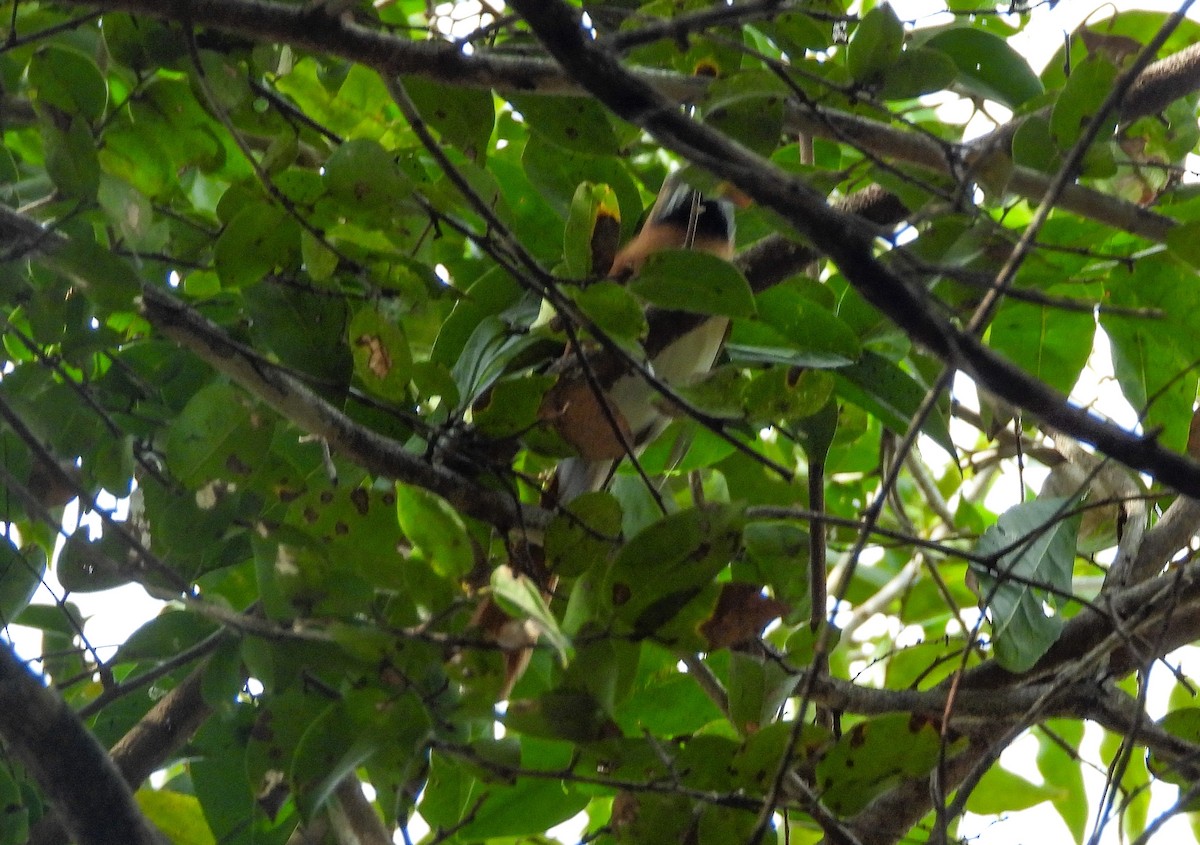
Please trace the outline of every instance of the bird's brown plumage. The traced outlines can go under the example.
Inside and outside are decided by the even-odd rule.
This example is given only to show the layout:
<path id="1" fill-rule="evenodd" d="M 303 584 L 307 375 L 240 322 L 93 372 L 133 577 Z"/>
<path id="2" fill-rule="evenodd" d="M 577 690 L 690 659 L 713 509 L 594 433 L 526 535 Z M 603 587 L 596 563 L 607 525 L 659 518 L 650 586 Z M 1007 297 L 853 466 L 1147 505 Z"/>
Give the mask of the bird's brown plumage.
<path id="1" fill-rule="evenodd" d="M 660 409 L 657 393 L 639 374 L 628 372 L 622 363 L 609 356 L 589 360 L 593 370 L 591 379 L 577 361 L 570 362 L 543 402 L 542 415 L 580 455 L 560 462 L 553 491 L 562 504 L 590 490 L 602 487 L 615 462 L 645 446 L 667 426 L 670 417 Z M 620 281 L 636 275 L 650 255 L 668 249 L 695 249 L 729 260 L 734 250 L 733 202 L 725 199 L 703 197 L 675 174 L 666 179 L 644 226 L 633 239 L 618 252 L 607 276 Z M 656 376 L 669 385 L 680 385 L 710 369 L 727 332 L 728 319 L 713 316 L 700 323 L 664 348 L 648 362 Z"/>

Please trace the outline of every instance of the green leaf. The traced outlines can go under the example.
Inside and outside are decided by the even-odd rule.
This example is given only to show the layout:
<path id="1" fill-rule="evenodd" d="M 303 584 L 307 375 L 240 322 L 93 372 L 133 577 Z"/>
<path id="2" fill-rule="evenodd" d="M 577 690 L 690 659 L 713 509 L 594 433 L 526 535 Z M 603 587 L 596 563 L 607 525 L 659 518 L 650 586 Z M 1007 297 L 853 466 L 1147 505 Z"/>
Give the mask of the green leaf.
<path id="1" fill-rule="evenodd" d="M 78 116 L 84 126 L 99 119 L 104 114 L 108 93 L 104 78 L 96 64 L 87 56 L 76 50 L 49 43 L 35 51 L 29 65 L 28 78 L 34 89 L 36 101 L 52 106 L 70 115 Z"/>
<path id="2" fill-rule="evenodd" d="M 839 816 L 849 816 L 861 809 L 874 797 L 906 778 L 926 775 L 936 765 L 943 742 L 933 722 L 914 718 L 908 714 L 888 714 L 858 723 L 840 737 L 834 747 L 816 764 L 816 782 L 825 786 L 821 801 Z"/>
<path id="3" fill-rule="evenodd" d="M 427 740 L 431 726 L 428 712 L 415 693 L 372 688 L 345 691 L 339 701 L 314 721 L 300 738 L 291 767 L 291 776 L 297 805 L 306 818 L 322 806 L 340 781 L 355 768 L 369 760 L 380 762 L 389 761 L 391 766 L 405 768 Z"/>
<path id="4" fill-rule="evenodd" d="M 141 290 L 141 279 L 129 263 L 111 251 L 103 248 L 94 241 L 83 238 L 73 238 L 46 258 L 46 264 L 73 281 L 80 283 L 93 301 L 105 308 L 129 311 Z"/>
<path id="5" fill-rule="evenodd" d="M 246 737 L 251 727 L 248 710 L 242 710 L 243 718 L 210 719 L 197 735 L 188 769 L 193 790 L 199 801 L 209 828 L 220 842 L 235 845 L 250 845 L 262 835 L 262 815 L 254 813 L 254 794 L 247 780 L 243 759 Z"/>
<path id="6" fill-rule="evenodd" d="M 716 79 L 708 90 L 704 121 L 748 148 L 766 157 L 779 145 L 783 130 L 784 104 L 789 93 L 778 77 L 768 71 L 747 70 L 729 77 Z"/>
<path id="7" fill-rule="evenodd" d="M 154 223 L 154 213 L 149 199 L 132 185 L 103 173 L 99 184 L 98 199 L 113 226 L 120 232 L 123 240 L 140 245 L 145 243 Z M 153 227 L 154 231 L 158 231 L 160 227 Z"/>
<path id="8" fill-rule="evenodd" d="M 246 686 L 247 674 L 243 663 L 241 645 L 235 638 L 227 638 L 219 643 L 202 668 L 201 691 L 203 702 L 215 712 L 226 712 L 233 708 L 240 692 Z"/>
<path id="9" fill-rule="evenodd" d="M 564 687 L 584 689 L 593 699 L 604 713 L 608 714 L 628 699 L 636 680 L 643 644 L 610 639 L 596 639 L 577 646 L 574 658 L 564 672 Z"/>
<path id="10" fill-rule="evenodd" d="M 968 798 L 966 808 L 969 812 L 985 815 L 1002 814 L 1023 810 L 1041 803 L 1063 797 L 1067 791 L 1057 786 L 1035 784 L 995 763 L 984 775 Z"/>
<path id="11" fill-rule="evenodd" d="M 158 197 L 177 184 L 173 162 L 160 140 L 128 127 L 118 125 L 107 129 L 103 136 L 103 146 L 96 154 L 105 174 L 121 179 L 149 197 Z"/>
<path id="12" fill-rule="evenodd" d="M 838 392 L 868 411 L 876 415 L 884 425 L 898 432 L 906 431 L 910 421 L 923 400 L 926 390 L 914 377 L 880 355 L 867 350 L 858 362 L 834 371 L 838 381 Z M 947 420 L 939 408 L 927 418 L 923 431 L 951 454 L 955 454 L 955 448 L 949 433 Z"/>
<path id="13" fill-rule="evenodd" d="M 484 317 L 476 326 L 451 371 L 462 398 L 473 404 L 494 382 L 517 356 L 537 342 L 537 337 L 514 335 L 503 321 L 494 317 Z"/>
<path id="14" fill-rule="evenodd" d="M 196 796 L 163 789 L 144 788 L 137 791 L 134 796 L 140 810 L 153 825 L 164 834 L 173 845 L 215 845 L 215 839 L 206 822 L 199 800 Z"/>
<path id="15" fill-rule="evenodd" d="M 9 625 L 26 608 L 41 582 L 47 567 L 46 553 L 40 546 L 29 545 L 19 550 L 8 536 L 0 537 L 0 624 Z"/>
<path id="16" fill-rule="evenodd" d="M 880 96 L 887 100 L 908 99 L 947 89 L 956 78 L 957 66 L 951 58 L 939 50 L 923 47 L 912 47 L 903 51 L 892 65 L 885 70 Z"/>
<path id="17" fill-rule="evenodd" d="M 0 816 L 0 842 L 4 845 L 20 845 L 27 842 L 29 837 L 30 806 L 36 806 L 30 795 L 23 793 L 22 784 L 15 779 L 7 766 L 0 766 L 0 805 L 6 809 Z"/>
<path id="18" fill-rule="evenodd" d="M 650 526 L 629 541 L 621 550 L 612 568 L 604 594 L 610 596 L 617 618 L 625 622 L 639 636 L 649 635 L 672 620 L 730 561 L 741 543 L 741 509 L 725 505 L 714 505 L 703 509 L 691 509 L 669 516 Z"/>
<path id="19" fill-rule="evenodd" d="M 743 540 L 750 580 L 770 587 L 775 598 L 791 607 L 793 614 L 807 614 L 811 602 L 809 575 L 810 538 L 808 533 L 793 523 L 781 521 L 754 521 L 744 527 Z"/>
<path id="20" fill-rule="evenodd" d="M 480 836 L 492 839 L 508 836 L 522 838 L 539 834 L 573 817 L 585 808 L 591 799 L 587 794 L 575 788 L 564 788 L 562 784 L 552 781 L 529 779 L 518 782 L 514 787 L 494 790 L 484 802 L 470 824 L 463 829 L 466 836 Z"/>
<path id="21" fill-rule="evenodd" d="M 588 492 L 568 503 L 568 513 L 557 514 L 546 529 L 545 544 L 546 565 L 554 572 L 563 577 L 573 577 L 581 574 L 589 567 L 603 561 L 618 539 L 621 527 L 621 513 L 619 505 L 611 495 L 603 492 Z"/>
<path id="22" fill-rule="evenodd" d="M 256 575 L 264 609 L 273 619 L 288 620 L 300 615 L 346 612 L 369 598 L 371 592 L 368 585 L 350 569 L 350 563 L 332 557 L 330 548 L 302 530 L 289 525 L 279 525 L 267 535 L 261 526 L 252 539 Z"/>
<path id="23" fill-rule="evenodd" d="M 619 142 L 606 110 L 595 100 L 581 97 L 509 95 L 508 99 L 534 131 L 545 139 L 569 151 L 599 155 L 613 155 L 619 151 Z"/>
<path id="24" fill-rule="evenodd" d="M 352 345 L 349 351 L 345 345 L 347 314 L 345 301 L 317 292 L 271 281 L 263 284 L 253 285 L 243 291 L 246 308 L 252 319 L 251 332 L 258 345 L 271 351 L 283 365 L 310 377 L 312 386 L 325 396 L 340 399 L 349 383 L 352 367 L 351 351 L 358 352 Z"/>
<path id="25" fill-rule="evenodd" d="M 869 10 L 862 18 L 851 37 L 848 48 L 847 63 L 852 78 L 857 82 L 865 84 L 873 83 L 890 66 L 899 59 L 904 40 L 904 27 L 889 3 L 883 3 Z"/>
<path id="26" fill-rule="evenodd" d="M 195 490 L 211 480 L 221 478 L 242 479 L 259 467 L 268 451 L 274 427 L 246 394 L 227 384 L 214 383 L 196 392 L 170 426 L 165 443 L 165 456 L 175 478 Z"/>
<path id="27" fill-rule="evenodd" d="M 93 200 L 97 194 L 100 177 L 100 167 L 94 139 L 89 125 L 81 118 L 72 118 L 64 131 L 49 125 L 43 126 L 43 139 L 46 163 L 46 171 L 58 189 L 66 196 L 85 201 Z"/>
<path id="28" fill-rule="evenodd" d="M 652 304 L 663 308 L 715 316 L 744 317 L 754 316 L 756 310 L 753 294 L 744 276 L 728 262 L 706 253 L 688 250 L 667 250 L 652 255 L 647 259 L 638 276 L 629 286 L 632 291 Z"/>
<path id="29" fill-rule="evenodd" d="M 127 638 L 118 651 L 115 659 L 119 662 L 133 662 L 150 659 L 165 659 L 175 656 L 198 643 L 217 629 L 215 624 L 193 613 L 178 611 L 167 611 L 148 621 Z"/>
<path id="30" fill-rule="evenodd" d="M 571 203 L 580 184 L 610 185 L 617 198 L 620 211 L 619 219 L 624 236 L 631 235 L 643 208 L 642 194 L 622 160 L 608 156 L 577 155 L 545 139 L 536 132 L 527 139 L 521 157 L 520 164 L 532 187 L 563 217 L 569 217 Z"/>
<path id="31" fill-rule="evenodd" d="M 1057 147 L 1052 136 L 1049 119 L 1039 114 L 1026 116 L 1020 123 L 1012 141 L 1012 157 L 1015 164 L 1051 174 L 1058 167 L 1062 157 L 1061 151 Z"/>
<path id="32" fill-rule="evenodd" d="M 1183 451 L 1187 444 L 1198 380 L 1194 362 L 1200 358 L 1200 289 L 1194 283 L 1195 271 L 1162 252 L 1138 259 L 1131 272 L 1113 271 L 1107 278 L 1106 287 L 1111 305 L 1156 310 L 1157 316 L 1139 317 L 1114 315 L 1101 311 L 1100 322 L 1111 342 L 1114 372 L 1125 398 L 1142 417 L 1143 426 L 1156 431 L 1158 441 L 1168 448 Z"/>
<path id="33" fill-rule="evenodd" d="M 329 195 L 338 199 L 349 208 L 356 208 L 377 214 L 390 215 L 399 203 L 411 193 L 412 186 L 397 165 L 393 157 L 376 141 L 364 137 L 344 141 L 325 162 L 323 177 Z"/>
<path id="34" fill-rule="evenodd" d="M 551 690 L 534 699 L 511 702 L 505 720 L 506 728 L 512 732 L 543 739 L 564 740 L 583 743 L 598 740 L 611 732 L 611 723 L 598 701 L 590 692 L 579 689 L 561 688 Z"/>
<path id="35" fill-rule="evenodd" d="M 1072 147 L 1081 134 L 1083 129 L 1099 108 L 1110 92 L 1117 75 L 1117 68 L 1110 62 L 1096 56 L 1075 67 L 1055 105 L 1050 120 L 1051 135 L 1059 148 L 1064 151 Z M 1112 134 L 1119 117 L 1115 109 L 1111 109 L 1096 139 L 1102 142 Z"/>
<path id="36" fill-rule="evenodd" d="M 1151 779 L 1143 756 L 1135 753 L 1129 756 L 1127 764 L 1123 768 L 1118 787 L 1128 797 L 1125 803 L 1121 827 L 1123 836 L 1131 839 L 1145 831 L 1150 809 Z M 1119 733 L 1104 731 L 1100 745 L 1101 765 L 1112 766 L 1118 756 L 1123 756 L 1124 735 Z M 1132 695 L 1135 691 L 1125 682 L 1125 693 Z M 1133 679 L 1127 678 L 1127 682 Z"/>
<path id="37" fill-rule="evenodd" d="M 774 721 L 784 703 L 796 689 L 796 676 L 777 660 L 733 650 L 729 655 L 730 663 L 727 686 L 729 697 L 729 718 L 740 733 L 751 734 Z"/>
<path id="38" fill-rule="evenodd" d="M 370 758 L 376 751 L 374 743 L 363 735 L 362 727 L 347 716 L 345 705 L 335 703 L 313 722 L 305 732 L 297 746 L 290 773 L 295 790 L 295 800 L 304 817 L 310 819 L 325 805 L 341 780 Z"/>
<path id="39" fill-rule="evenodd" d="M 1041 306 L 1007 299 L 997 311 L 989 330 L 988 341 L 993 350 L 1009 359 L 1015 364 L 1063 393 L 1069 393 L 1076 383 L 1090 355 L 1095 331 L 1095 318 L 1089 312 L 1068 312 L 1052 306 Z M 1086 295 L 1078 283 L 1071 282 L 1043 290 L 1047 295 L 1080 297 Z"/>
<path id="40" fill-rule="evenodd" d="M 742 394 L 749 382 L 742 368 L 730 365 L 718 367 L 688 383 L 676 388 L 676 392 L 692 405 L 713 417 L 734 420 L 744 416 L 746 403 Z M 680 457 L 676 446 L 672 446 L 670 457 L 664 459 L 663 473 L 668 471 Z M 643 456 L 644 467 L 657 466 L 652 460 L 653 451 L 649 456 Z"/>
<path id="41" fill-rule="evenodd" d="M 795 421 L 815 414 L 827 404 L 834 387 L 834 377 L 826 371 L 775 366 L 755 375 L 743 390 L 743 399 L 748 419 L 752 421 L 773 422 L 789 425 Z"/>
<path id="42" fill-rule="evenodd" d="M 401 528 L 415 548 L 421 552 L 435 572 L 444 577 L 458 578 L 467 574 L 474 566 L 474 554 L 471 541 L 461 517 L 444 499 L 424 490 L 405 484 L 396 484 L 396 502 L 397 514 Z"/>
<path id="43" fill-rule="evenodd" d="M 312 279 L 319 282 L 329 280 L 333 275 L 340 262 L 339 256 L 324 241 L 305 229 L 301 234 L 301 255 L 304 268 Z"/>
<path id="44" fill-rule="evenodd" d="M 456 364 L 481 324 L 486 320 L 492 324 L 489 330 L 490 334 L 502 334 L 503 322 L 498 323 L 493 319 L 521 301 L 522 291 L 514 279 L 500 268 L 494 267 L 480 275 L 469 288 L 466 297 L 456 303 L 451 313 L 441 326 L 437 334 L 431 356 L 433 362 L 449 368 Z"/>
<path id="45" fill-rule="evenodd" d="M 806 361 L 805 366 L 842 366 L 858 359 L 862 351 L 861 343 L 853 329 L 829 309 L 813 299 L 809 292 L 798 285 L 782 284 L 757 295 L 756 300 L 758 317 L 790 342 L 789 350 L 798 353 L 797 358 Z M 735 329 L 734 338 L 739 340 L 743 337 Z"/>
<path id="46" fill-rule="evenodd" d="M 932 48 L 950 57 L 957 66 L 960 83 L 971 93 L 984 98 L 993 100 L 1013 109 L 1043 92 L 1042 83 L 1030 68 L 1028 62 L 1003 39 L 992 33 L 972 27 L 955 27 L 939 33 L 924 42 L 924 46 Z"/>
<path id="47" fill-rule="evenodd" d="M 784 11 L 771 17 L 763 28 L 772 34 L 774 40 L 785 50 L 794 56 L 803 56 L 806 50 L 819 51 L 828 47 L 832 41 L 832 34 L 830 24 L 819 22 L 801 11 Z"/>
<path id="48" fill-rule="evenodd" d="M 254 789 L 265 794 L 273 781 L 277 782 L 279 775 L 287 770 L 301 739 L 309 728 L 329 707 L 329 702 L 316 695 L 306 693 L 295 687 L 275 694 L 259 709 L 245 748 L 245 771 Z"/>
<path id="49" fill-rule="evenodd" d="M 793 722 L 777 721 L 763 726 L 760 730 L 750 733 L 732 761 L 730 771 L 734 783 L 756 795 L 765 795 L 772 787 L 782 756 L 789 748 L 795 728 Z M 807 765 L 817 757 L 824 748 L 833 745 L 833 738 L 827 730 L 816 725 L 806 724 L 801 727 L 795 742 L 791 747 L 792 760 L 801 765 Z"/>
<path id="50" fill-rule="evenodd" d="M 584 278 L 602 275 L 608 272 L 609 266 L 599 266 L 595 260 L 603 255 L 610 266 L 620 236 L 620 208 L 616 193 L 606 184 L 597 184 L 585 181 L 579 184 L 571 201 L 564 233 L 564 255 L 568 271 L 573 278 Z"/>
<path id="51" fill-rule="evenodd" d="M 204 90 L 203 98 L 211 97 L 215 106 L 229 113 L 240 112 L 252 99 L 253 95 L 244 70 L 240 67 L 237 58 L 209 49 L 202 49 L 197 52 L 197 62 L 189 62 L 187 66 L 191 77 L 194 91 Z M 230 114 L 230 118 L 241 115 Z"/>
<path id="52" fill-rule="evenodd" d="M 1186 221 L 1172 228 L 1167 235 L 1167 246 L 1171 253 L 1187 263 L 1194 268 L 1200 269 L 1200 221 Z"/>
<path id="53" fill-rule="evenodd" d="M 614 718 L 627 736 L 638 736 L 647 731 L 656 736 L 679 736 L 691 734 L 723 718 L 723 714 L 703 691 L 692 676 L 680 674 L 672 669 L 677 661 L 674 653 L 648 642 L 642 644 L 639 674 L 632 694 L 615 709 Z"/>
<path id="54" fill-rule="evenodd" d="M 519 436 L 531 430 L 539 421 L 539 412 L 546 392 L 557 381 L 554 376 L 525 374 L 500 380 L 472 406 L 471 419 L 475 428 L 485 436 L 501 439 Z"/>
<path id="55" fill-rule="evenodd" d="M 110 56 L 118 62 L 139 71 L 148 70 L 160 64 L 170 66 L 187 53 L 186 36 L 170 27 L 164 22 L 122 14 L 105 15 L 102 32 L 106 49 Z"/>
<path id="56" fill-rule="evenodd" d="M 546 641 L 554 648 L 562 662 L 566 663 L 572 649 L 571 642 L 563 632 L 541 593 L 541 589 L 527 576 L 515 573 L 510 566 L 500 566 L 492 573 L 491 584 L 493 594 L 500 605 L 512 616 L 533 620 Z"/>
<path id="57" fill-rule="evenodd" d="M 55 566 L 55 573 L 63 588 L 71 592 L 93 592 L 109 589 L 129 583 L 137 569 L 133 552 L 125 542 L 113 532 L 107 532 L 96 540 L 88 539 L 86 531 L 77 531 L 69 537 L 57 559 Z"/>
<path id="58" fill-rule="evenodd" d="M 424 120 L 436 130 L 444 141 L 456 147 L 473 161 L 481 161 L 486 154 L 495 121 L 493 94 L 488 90 L 456 85 L 448 85 L 414 76 L 406 76 L 404 86 Z"/>
<path id="59" fill-rule="evenodd" d="M 799 421 L 796 428 L 801 443 L 812 465 L 824 464 L 837 433 L 839 417 L 837 403 L 832 401 L 815 414 Z"/>
<path id="60" fill-rule="evenodd" d="M 1011 672 L 1023 672 L 1035 665 L 1057 639 L 1064 624 L 1061 614 L 1049 615 L 1043 610 L 1043 603 L 1061 610 L 1070 591 L 1079 515 L 1064 518 L 1061 513 L 1070 508 L 1071 500 L 1053 497 L 1038 499 L 1016 505 L 1001 515 L 994 526 L 987 530 L 976 546 L 975 553 L 982 556 L 996 556 L 994 568 L 970 564 L 980 582 L 980 591 L 990 613 L 995 660 Z"/>
<path id="61" fill-rule="evenodd" d="M 1193 744 L 1200 741 L 1200 708 L 1186 707 L 1170 711 L 1157 722 L 1158 727 L 1171 734 Z M 1190 787 L 1195 781 L 1179 770 L 1175 764 L 1161 755 L 1150 750 L 1146 759 L 1147 768 L 1155 778 L 1184 787 Z"/>
<path id="62" fill-rule="evenodd" d="M 1078 758 L 1069 750 L 1078 747 L 1083 738 L 1083 726 L 1081 722 L 1067 719 L 1053 719 L 1044 723 L 1043 728 L 1035 731 L 1038 740 L 1037 767 L 1045 783 L 1056 785 L 1060 794 L 1051 797 L 1051 801 L 1077 842 L 1084 840 L 1089 820 L 1088 798 Z"/>
<path id="63" fill-rule="evenodd" d="M 592 284 L 571 295 L 582 312 L 596 323 L 599 328 L 614 338 L 631 341 L 644 337 L 648 329 L 645 313 L 637 299 L 626 286 L 607 280 Z"/>
<path id="64" fill-rule="evenodd" d="M 298 262 L 300 251 L 300 229 L 295 220 L 284 211 L 270 205 L 254 203 L 241 208 L 229 222 L 216 242 L 214 249 L 214 266 L 223 286 L 231 288 L 243 287 L 258 281 L 273 270 L 293 268 Z"/>
<path id="65" fill-rule="evenodd" d="M 350 322 L 347 332 L 353 356 L 355 373 L 368 390 L 388 400 L 399 401 L 406 397 L 412 374 L 412 354 L 403 329 L 397 320 L 386 318 L 375 306 L 368 306 L 359 310 Z"/>

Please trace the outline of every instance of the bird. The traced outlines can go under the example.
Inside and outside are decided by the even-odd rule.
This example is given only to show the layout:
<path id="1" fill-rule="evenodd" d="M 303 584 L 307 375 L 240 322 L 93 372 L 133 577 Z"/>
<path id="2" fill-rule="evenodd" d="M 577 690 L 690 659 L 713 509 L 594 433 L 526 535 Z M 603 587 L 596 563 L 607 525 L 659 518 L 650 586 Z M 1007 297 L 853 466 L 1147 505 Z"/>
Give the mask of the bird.
<path id="1" fill-rule="evenodd" d="M 626 362 L 612 355 L 588 356 L 590 375 L 579 365 L 577 351 L 543 401 L 543 418 L 550 420 L 558 432 L 579 454 L 560 461 L 550 490 L 560 506 L 587 492 L 604 488 L 617 462 L 629 454 L 637 454 L 666 428 L 672 417 L 663 410 L 661 397 L 639 372 L 630 371 Z M 651 254 L 670 249 L 693 249 L 730 261 L 735 250 L 735 201 L 725 196 L 707 196 L 691 186 L 677 170 L 666 178 L 644 224 L 635 237 L 616 254 L 606 277 L 621 283 L 635 277 Z M 650 331 L 644 344 L 648 370 L 670 387 L 682 386 L 712 369 L 729 327 L 729 318 L 657 311 L 649 316 Z"/>

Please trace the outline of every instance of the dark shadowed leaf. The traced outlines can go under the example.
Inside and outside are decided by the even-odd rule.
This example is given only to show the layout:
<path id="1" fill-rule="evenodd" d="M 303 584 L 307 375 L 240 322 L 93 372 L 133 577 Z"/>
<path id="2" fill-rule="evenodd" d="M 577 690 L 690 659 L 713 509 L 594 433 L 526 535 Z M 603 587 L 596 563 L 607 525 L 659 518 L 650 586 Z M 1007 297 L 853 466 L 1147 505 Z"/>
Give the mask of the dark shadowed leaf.
<path id="1" fill-rule="evenodd" d="M 857 82 L 867 84 L 874 82 L 899 58 L 904 39 L 903 25 L 889 3 L 884 3 L 869 10 L 862 18 L 850 39 L 847 62 L 851 75 Z"/>

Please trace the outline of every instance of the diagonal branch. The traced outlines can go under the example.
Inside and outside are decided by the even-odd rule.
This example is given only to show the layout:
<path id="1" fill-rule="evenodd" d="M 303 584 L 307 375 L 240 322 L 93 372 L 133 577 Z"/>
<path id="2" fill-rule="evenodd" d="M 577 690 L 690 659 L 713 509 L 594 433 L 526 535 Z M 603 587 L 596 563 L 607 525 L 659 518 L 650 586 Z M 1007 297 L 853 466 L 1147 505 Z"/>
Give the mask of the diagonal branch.
<path id="1" fill-rule="evenodd" d="M 482 50 L 467 55 L 456 42 L 414 41 L 361 25 L 348 16 L 330 17 L 322 4 L 286 4 L 264 0 L 198 0 L 194 2 L 147 0 L 62 0 L 67 4 L 186 22 L 361 63 L 386 75 L 411 74 L 448 84 L 489 89 L 504 93 L 579 96 L 585 90 L 556 64 L 543 59 Z M 955 145 L 863 117 L 793 101 L 788 103 L 787 129 L 850 144 L 885 157 L 961 178 L 966 171 L 987 167 L 1000 154 L 1006 176 L 1005 190 L 1036 201 L 1047 192 L 1048 175 L 1012 164 L 1005 151 L 1016 121 L 968 145 Z M 1152 113 L 1200 87 L 1200 49 L 1190 48 L 1149 66 L 1125 98 L 1120 111 L 1123 120 Z M 1081 185 L 1067 185 L 1058 207 L 1160 243 L 1175 224 L 1170 218 Z M 628 72 L 674 103 L 696 103 L 704 97 L 709 79 L 642 68 Z"/>
<path id="2" fill-rule="evenodd" d="M 0 647 L 0 732 L 6 748 L 29 772 L 79 845 L 159 845 L 164 841 L 140 812 L 121 773 L 103 748 L 61 698 L 28 670 L 7 645 Z"/>
<path id="3" fill-rule="evenodd" d="M 374 473 L 427 489 L 443 497 L 460 512 L 505 529 L 521 525 L 540 525 L 545 515 L 540 509 L 520 505 L 510 496 L 484 487 L 452 471 L 417 457 L 397 442 L 359 424 L 319 396 L 299 378 L 269 365 L 254 351 L 231 339 L 222 329 L 179 300 L 162 290 L 145 286 L 141 298 L 141 313 L 160 333 L 182 345 L 302 429 L 325 440 L 331 448 Z"/>
<path id="4" fill-rule="evenodd" d="M 871 234 L 861 222 L 828 206 L 823 197 L 799 179 L 775 167 L 718 132 L 687 117 L 649 85 L 626 71 L 616 59 L 587 37 L 576 12 L 559 3 L 519 1 L 512 3 L 565 68 L 616 114 L 650 132 L 665 148 L 730 181 L 761 205 L 776 212 L 828 255 L 862 296 L 946 364 L 968 374 L 987 389 L 1076 439 L 1093 444 L 1101 451 L 1133 469 L 1144 472 L 1188 495 L 1200 497 L 1200 464 L 1161 446 L 1152 436 L 1139 436 L 1072 404 L 1063 395 L 994 353 L 978 340 L 955 329 L 924 296 L 872 256 Z"/>
<path id="5" fill-rule="evenodd" d="M 542 525 L 549 516 L 539 508 L 519 505 L 511 496 L 487 488 L 444 467 L 425 461 L 391 440 L 358 423 L 320 397 L 300 379 L 270 365 L 253 350 L 231 339 L 223 330 L 181 300 L 158 288 L 143 286 L 140 304 L 144 317 L 163 334 L 191 351 L 307 432 L 325 439 L 330 447 L 374 473 L 424 488 L 440 495 L 461 512 L 502 528 Z M 34 252 L 50 256 L 69 245 L 67 237 L 0 205 L 0 247 L 19 253 Z M 76 278 L 81 285 L 88 286 L 87 278 Z"/>

